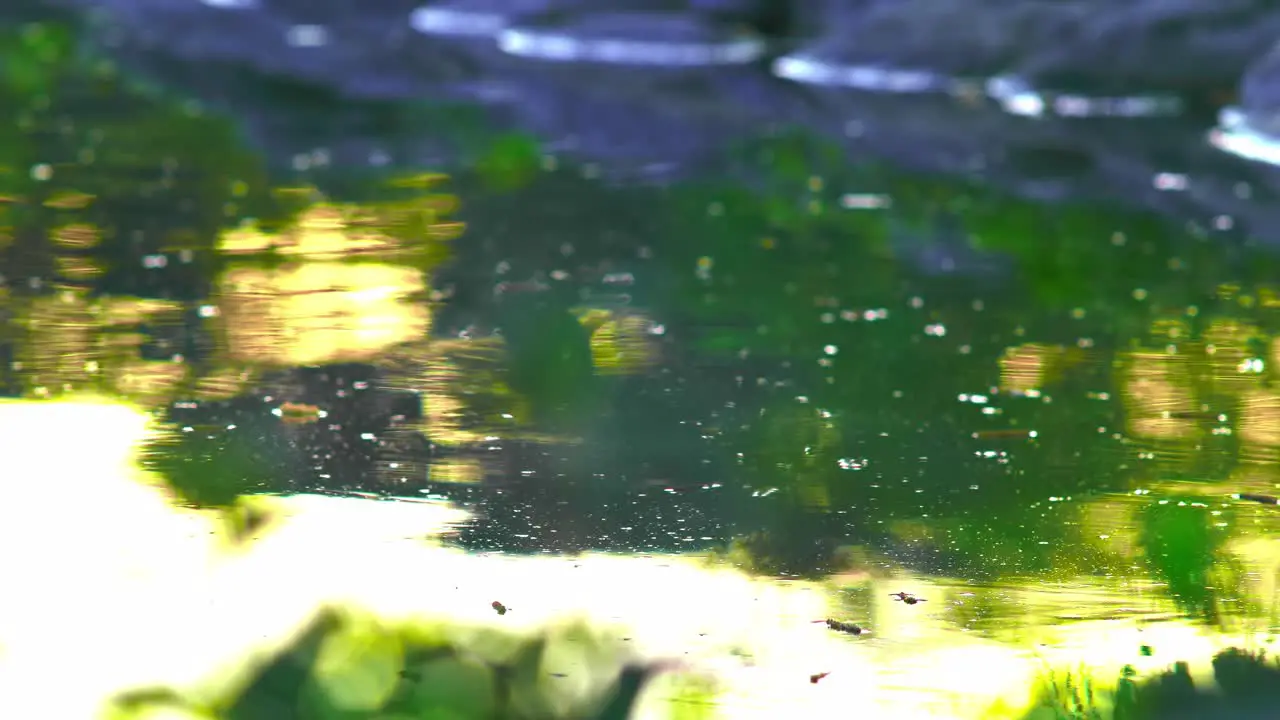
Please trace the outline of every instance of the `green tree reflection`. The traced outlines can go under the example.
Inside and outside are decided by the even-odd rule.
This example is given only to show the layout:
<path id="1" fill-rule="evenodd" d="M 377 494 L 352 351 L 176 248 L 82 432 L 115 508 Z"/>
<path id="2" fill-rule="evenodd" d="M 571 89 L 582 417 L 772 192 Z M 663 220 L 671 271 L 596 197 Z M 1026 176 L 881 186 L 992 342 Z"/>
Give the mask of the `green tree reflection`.
<path id="1" fill-rule="evenodd" d="M 1222 554 L 1224 542 L 1229 538 L 1229 516 L 1215 513 L 1196 497 L 1163 498 L 1149 504 L 1141 512 L 1142 527 L 1140 536 L 1146 558 L 1154 576 L 1167 584 L 1168 592 L 1180 608 L 1211 620 L 1215 620 L 1223 609 L 1221 603 L 1224 599 L 1240 597 L 1239 574 L 1229 572 L 1233 563 Z"/>

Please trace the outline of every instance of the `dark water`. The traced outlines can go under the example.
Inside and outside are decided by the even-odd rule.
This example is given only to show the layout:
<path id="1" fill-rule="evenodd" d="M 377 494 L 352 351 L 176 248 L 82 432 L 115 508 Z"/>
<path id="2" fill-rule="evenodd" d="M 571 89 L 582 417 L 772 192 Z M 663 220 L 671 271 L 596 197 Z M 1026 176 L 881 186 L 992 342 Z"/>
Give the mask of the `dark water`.
<path id="1" fill-rule="evenodd" d="M 179 63 L 87 42 L 77 21 L 6 26 L 0 104 L 12 110 L 0 143 L 0 381 L 16 428 L 53 401 L 105 396 L 153 417 L 139 462 L 170 487 L 176 506 L 241 509 L 243 496 L 312 494 L 437 501 L 471 513 L 445 533 L 444 544 L 477 554 L 711 555 L 757 576 L 835 583 L 849 613 L 867 612 L 866 578 L 936 582 L 939 625 L 999 641 L 1073 647 L 1065 622 L 1174 623 L 1181 633 L 1268 641 L 1274 628 L 1280 398 L 1273 385 L 1280 287 L 1267 170 L 1215 153 L 1194 118 L 1025 126 L 996 109 L 966 111 L 953 101 L 808 94 L 734 70 L 687 77 L 655 75 L 625 91 L 602 94 L 610 79 L 520 65 L 490 89 L 515 95 L 503 112 L 455 97 L 357 101 L 323 87 L 200 62 Z M 62 432 L 51 424 L 39 457 L 53 468 L 104 428 Z M 906 659 L 910 631 L 883 646 Z"/>

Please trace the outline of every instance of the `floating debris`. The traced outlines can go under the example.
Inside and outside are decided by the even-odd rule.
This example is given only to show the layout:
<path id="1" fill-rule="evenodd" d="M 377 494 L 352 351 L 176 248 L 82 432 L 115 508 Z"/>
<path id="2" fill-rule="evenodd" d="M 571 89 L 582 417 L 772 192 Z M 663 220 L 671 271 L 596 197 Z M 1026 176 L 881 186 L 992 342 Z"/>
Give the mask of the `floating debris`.
<path id="1" fill-rule="evenodd" d="M 285 424 L 307 424 L 317 422 L 327 416 L 326 412 L 316 405 L 301 403 L 285 402 L 272 413 L 280 418 Z"/>
<path id="2" fill-rule="evenodd" d="M 1225 422 L 1227 418 L 1224 413 L 1208 411 L 1175 411 L 1159 413 L 1156 417 L 1158 419 L 1204 420 Z"/>
<path id="3" fill-rule="evenodd" d="M 1034 439 L 1038 437 L 1038 431 L 1030 429 L 1022 429 L 1009 428 L 1005 429 L 994 429 L 980 430 L 972 433 L 972 438 L 981 440 L 994 439 Z"/>
<path id="4" fill-rule="evenodd" d="M 900 592 L 889 594 L 897 601 L 905 602 L 905 604 L 912 605 L 922 602 L 926 602 L 927 600 L 923 598 L 916 598 L 912 593 Z"/>

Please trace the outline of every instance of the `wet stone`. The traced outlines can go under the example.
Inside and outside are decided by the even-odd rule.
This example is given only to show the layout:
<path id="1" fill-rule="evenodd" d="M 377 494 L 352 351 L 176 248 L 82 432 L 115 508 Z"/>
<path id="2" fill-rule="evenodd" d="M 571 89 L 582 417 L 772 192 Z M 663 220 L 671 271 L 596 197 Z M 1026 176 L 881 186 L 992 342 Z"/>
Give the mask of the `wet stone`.
<path id="1" fill-rule="evenodd" d="M 764 39 L 738 29 L 728 27 L 706 17 L 673 13 L 614 12 L 565 17 L 547 17 L 509 27 L 499 38 L 500 47 L 510 54 L 546 60 L 684 67 L 744 64 L 758 59 L 765 51 Z"/>
<path id="2" fill-rule="evenodd" d="M 1280 37 L 1280 7 L 1251 1 L 1215 3 L 1146 0 L 1116 11 L 1094 13 L 1081 30 L 1028 54 L 1018 62 L 1016 72 L 1036 86 L 1101 94 L 1119 95 L 1155 91 L 1168 91 L 1199 102 L 1230 88 L 1246 67 Z"/>
<path id="3" fill-rule="evenodd" d="M 418 31 L 427 35 L 493 37 L 515 24 L 529 22 L 534 18 L 560 17 L 590 13 L 613 15 L 618 13 L 677 14 L 693 17 L 716 17 L 748 22 L 770 16 L 774 7 L 782 4 L 775 0 L 444 0 L 424 4 L 413 11 L 410 22 Z"/>
<path id="4" fill-rule="evenodd" d="M 1272 136 L 1280 137 L 1280 37 L 1271 51 L 1252 64 L 1244 76 L 1240 89 L 1240 108 L 1251 127 Z"/>
<path id="5" fill-rule="evenodd" d="M 1072 24 L 1080 23 L 1081 10 L 1073 4 L 1034 5 L 1027 3 L 974 2 L 970 0 L 908 0 L 900 3 L 883 3 L 837 15 L 824 35 L 790 56 L 833 68 L 872 68 L 916 71 L 942 77 L 985 77 L 1007 70 L 1035 49 L 1064 35 Z"/>
<path id="6" fill-rule="evenodd" d="M 572 7 L 575 3 L 562 0 L 449 0 L 427 4 L 413 11 L 410 17 L 410 23 L 415 30 L 427 35 L 492 37 L 503 31 L 511 22 L 530 16 L 558 10 L 567 5 Z"/>
<path id="7" fill-rule="evenodd" d="M 940 78 L 1005 76 L 1038 90 L 1114 98 L 1103 114 L 1138 114 L 1119 99 L 1162 92 L 1198 99 L 1218 94 L 1235 83 L 1243 69 L 1280 37 L 1280 6 L 1255 0 L 1212 2 L 1205 0 L 1135 0 L 1125 3 L 1084 0 L 1053 2 L 1009 2 L 1005 0 L 906 0 L 892 3 L 849 0 L 824 6 L 825 33 L 775 65 L 775 73 L 797 81 L 893 91 L 906 84 L 918 91 L 945 90 L 949 85 Z M 934 80 L 893 84 L 883 79 L 892 71 L 909 71 Z"/>

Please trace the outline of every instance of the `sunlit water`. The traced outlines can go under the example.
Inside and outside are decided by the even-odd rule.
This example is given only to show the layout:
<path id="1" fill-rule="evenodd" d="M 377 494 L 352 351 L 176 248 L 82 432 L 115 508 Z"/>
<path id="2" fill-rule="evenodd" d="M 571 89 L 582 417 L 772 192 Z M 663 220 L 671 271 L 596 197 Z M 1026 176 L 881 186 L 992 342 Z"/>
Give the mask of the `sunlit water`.
<path id="1" fill-rule="evenodd" d="M 3 458 L 0 521 L 5 547 L 39 547 L 39 553 L 8 552 L 0 566 L 7 592 L 0 599 L 1 674 L 6 716 L 90 717 L 94 707 L 122 688 L 162 685 L 201 695 L 233 688 L 259 660 L 282 648 L 322 607 L 337 604 L 373 610 L 388 621 L 425 622 L 441 618 L 526 633 L 580 616 L 625 638 L 641 657 L 678 659 L 681 673 L 705 673 L 715 678 L 714 706 L 718 717 L 844 716 L 851 712 L 877 717 L 1008 718 L 1032 703 L 1038 680 L 1054 669 L 1111 676 L 1126 664 L 1157 671 L 1176 658 L 1205 658 L 1227 645 L 1258 647 L 1272 641 L 1273 623 L 1248 621 L 1214 633 L 1178 612 L 1156 584 L 1134 578 L 1008 579 L 996 584 L 966 582 L 874 567 L 817 581 L 756 578 L 701 557 L 672 555 L 515 556 L 444 549 L 429 539 L 465 518 L 447 505 L 301 495 L 261 497 L 274 519 L 246 545 L 229 544 L 215 514 L 178 508 L 130 459 L 148 427 L 147 417 L 124 405 L 92 403 L 0 403 L 0 430 L 11 448 Z M 1280 542 L 1246 541 L 1232 548 L 1251 578 L 1235 601 L 1269 604 L 1275 591 Z M 659 682 L 645 697 L 640 717 L 668 717 L 670 701 Z M 76 452 L 51 462 L 45 448 L 64 437 L 78 437 Z M 828 617 L 858 623 L 867 631 L 857 637 L 833 631 L 820 622 Z M 547 669 L 570 677 L 590 670 L 574 655 Z M 903 588 L 924 600 L 910 606 L 890 596 Z M 49 640 L 53 635 L 75 639 L 75 652 Z M 512 610 L 499 618 L 489 606 L 496 598 Z M 1144 645 L 1156 650 L 1146 658 L 1136 651 Z"/>
<path id="2" fill-rule="evenodd" d="M 431 116 L 417 103 L 359 117 L 336 132 L 444 136 L 472 152 L 453 180 L 424 167 L 343 165 L 329 146 L 298 155 L 245 145 L 228 120 L 185 102 L 141 98 L 109 71 L 59 66 L 59 34 L 27 31 L 2 92 L 24 112 L 0 145 L 0 387 L 15 399 L 0 405 L 0 681 L 0 717 L 88 718 L 118 691 L 164 685 L 212 706 L 244 691 L 253 676 L 329 607 L 371 610 L 385 626 L 446 635 L 479 652 L 489 628 L 528 637 L 584 619 L 628 654 L 677 664 L 641 698 L 642 717 L 1021 718 L 1070 672 L 1108 689 L 1126 666 L 1145 678 L 1185 659 L 1202 685 L 1219 648 L 1267 649 L 1276 629 L 1280 467 L 1276 258 L 1236 242 L 1234 216 L 1215 208 L 1207 223 L 1095 204 L 1031 203 L 973 179 L 907 175 L 803 134 L 769 129 L 710 177 L 652 188 L 604 181 L 601 166 L 569 162 L 554 142 L 486 128 L 457 108 Z M 987 85 L 875 69 L 819 67 L 796 53 L 773 65 L 796 81 L 858 89 L 989 94 L 1013 114 L 1136 117 L 1174 111 L 1160 99 L 1038 94 L 1007 78 Z M 437 30 L 505 37 L 509 53 L 623 61 L 658 52 L 611 25 L 584 39 L 417 15 Z M 369 709 L 398 681 L 391 655 L 357 641 L 312 671 L 330 695 Z M 586 695 L 603 659 L 551 642 L 544 677 L 567 696 Z M 1027 162 L 1091 168 L 1050 134 Z M 1240 155 L 1247 124 L 1227 113 L 1213 142 Z M 1158 192 L 1200 191 L 1198 175 L 1159 173 Z M 685 46 L 688 63 L 737 62 L 751 53 L 735 45 L 716 57 Z M 319 125 L 347 110 L 318 103 L 300 114 Z M 880 118 L 885 125 L 925 120 L 916 106 Z M 1264 182 L 1231 185 L 1242 209 Z M 259 528 L 236 525 L 248 507 L 267 518 Z"/>

